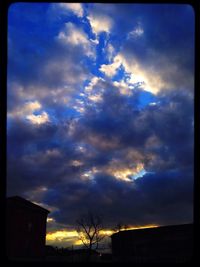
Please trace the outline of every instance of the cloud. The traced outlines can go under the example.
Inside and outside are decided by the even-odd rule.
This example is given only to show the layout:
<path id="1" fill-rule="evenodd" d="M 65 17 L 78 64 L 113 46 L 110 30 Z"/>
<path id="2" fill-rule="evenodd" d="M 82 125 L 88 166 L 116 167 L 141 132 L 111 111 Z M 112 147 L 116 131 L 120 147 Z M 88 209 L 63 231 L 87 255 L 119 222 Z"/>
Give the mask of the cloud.
<path id="1" fill-rule="evenodd" d="M 27 114 L 31 114 L 35 111 L 42 108 L 41 104 L 37 101 L 30 101 L 26 103 L 21 107 L 18 107 L 11 112 L 8 112 L 8 116 L 13 117 L 21 117 L 29 115 Z"/>
<path id="2" fill-rule="evenodd" d="M 112 44 L 108 43 L 107 48 L 106 46 L 107 57 L 110 62 L 113 58 L 115 53 L 115 50 Z"/>
<path id="3" fill-rule="evenodd" d="M 193 82 L 193 47 L 192 42 L 193 30 L 189 29 L 192 22 L 190 11 L 181 7 L 179 11 L 172 7 L 143 7 L 139 5 L 93 5 L 84 5 L 84 11 L 88 16 L 88 20 L 81 19 L 83 14 L 79 5 L 66 7 L 76 13 L 76 17 L 54 10 L 56 15 L 50 19 L 48 12 L 53 5 L 43 6 L 38 12 L 32 5 L 27 14 L 24 4 L 23 13 L 14 12 L 15 16 L 9 25 L 8 82 L 7 180 L 7 194 L 22 196 L 51 209 L 48 231 L 53 232 L 66 228 L 72 232 L 76 217 L 89 209 L 102 213 L 107 227 L 112 227 L 123 218 L 124 223 L 133 225 L 156 224 L 172 224 L 192 221 L 194 125 Z M 174 14 L 169 21 L 169 11 Z M 31 32 L 25 29 L 31 24 Z"/>
<path id="4" fill-rule="evenodd" d="M 53 4 L 63 9 L 64 10 L 69 10 L 73 12 L 73 13 L 79 17 L 83 17 L 84 11 L 81 3 L 61 3 L 57 4 Z"/>
<path id="5" fill-rule="evenodd" d="M 10 112 L 8 112 L 8 118 L 16 119 L 26 119 L 32 123 L 33 124 L 42 124 L 50 121 L 49 115 L 44 111 L 40 111 L 40 114 L 35 115 L 34 112 L 38 110 L 41 110 L 42 108 L 41 104 L 37 101 L 28 101 L 30 102 L 26 102 L 22 107 L 20 106 L 18 106 Z"/>
<path id="6" fill-rule="evenodd" d="M 103 81 L 103 79 L 96 76 L 92 77 L 92 78 L 89 83 L 85 88 L 86 91 L 90 91 L 94 89 L 93 88 L 99 81 Z"/>
<path id="7" fill-rule="evenodd" d="M 122 218 L 126 224 L 139 225 L 152 222 L 159 224 L 175 224 L 181 222 L 188 222 L 188 220 L 192 220 L 192 212 L 191 208 L 192 204 L 192 193 L 191 178 L 182 178 L 182 173 L 178 173 L 174 174 L 169 172 L 162 172 L 155 175 L 146 174 L 143 178 L 140 178 L 135 181 L 135 186 L 130 186 L 130 183 L 115 179 L 111 176 L 99 172 L 95 177 L 95 182 L 90 181 L 84 182 L 81 184 L 72 184 L 66 189 L 59 189 L 60 195 L 56 201 L 59 205 L 63 211 L 67 210 L 69 211 L 55 214 L 56 220 L 61 223 L 71 223 L 73 224 L 78 215 L 76 208 L 79 210 L 79 213 L 86 211 L 87 209 L 96 210 L 100 210 L 103 217 L 106 219 L 105 224 L 107 227 L 113 225 Z M 73 190 L 73 198 L 71 198 L 71 190 Z M 48 203 L 52 201 L 49 196 Z M 91 203 L 95 202 L 95 206 L 96 207 Z M 71 207 L 73 204 L 73 210 Z"/>
<path id="8" fill-rule="evenodd" d="M 102 14 L 95 13 L 91 13 L 91 11 L 87 17 L 91 26 L 92 30 L 95 35 L 99 35 L 102 32 L 110 33 L 112 25 L 112 19 L 109 17 Z"/>
<path id="9" fill-rule="evenodd" d="M 113 160 L 111 160 L 108 165 L 105 169 L 104 172 L 110 175 L 111 175 L 117 179 L 122 180 L 128 182 L 133 182 L 135 175 L 138 175 L 143 169 L 144 171 L 144 167 L 142 163 L 138 163 L 137 165 L 133 162 L 128 164 L 119 160 L 115 159 Z"/>
<path id="10" fill-rule="evenodd" d="M 101 94 L 93 94 L 95 95 L 90 95 L 89 94 L 88 99 L 94 102 L 101 102 L 102 101 L 102 97 Z"/>
<path id="11" fill-rule="evenodd" d="M 132 95 L 132 94 L 131 90 L 135 87 L 131 85 L 126 81 L 126 82 L 123 80 L 120 81 L 114 81 L 113 84 L 116 88 L 117 87 L 122 95 L 128 95 L 128 96 Z"/>
<path id="12" fill-rule="evenodd" d="M 144 30 L 143 29 L 141 26 L 142 25 L 139 25 L 135 27 L 132 31 L 128 33 L 128 38 L 137 38 L 143 35 L 144 34 Z"/>
<path id="13" fill-rule="evenodd" d="M 105 75 L 109 77 L 113 77 L 116 73 L 118 68 L 120 67 L 121 63 L 121 62 L 118 57 L 115 57 L 113 63 L 111 64 L 102 64 L 99 69 L 101 72 L 105 73 Z"/>
<path id="14" fill-rule="evenodd" d="M 139 94 L 128 96 L 120 94 L 117 88 L 102 80 L 100 84 L 96 83 L 91 90 L 95 90 L 101 84 L 106 89 L 102 95 L 102 101 L 97 103 L 98 109 L 85 105 L 86 111 L 85 115 L 77 120 L 65 125 L 48 125 L 39 129 L 32 128 L 25 124 L 16 123 L 8 135 L 8 149 L 13 151 L 9 154 L 8 184 L 9 192 L 14 193 L 16 189 L 18 194 L 34 190 L 32 201 L 40 200 L 40 202 L 59 209 L 51 212 L 51 217 L 60 225 L 73 227 L 77 217 L 88 209 L 101 211 L 106 227 L 111 227 L 123 218 L 123 222 L 132 225 L 139 225 L 151 223 L 160 224 L 167 224 L 186 223 L 192 220 L 192 191 L 193 172 L 192 161 L 192 101 L 187 94 L 181 93 L 174 94 L 170 93 L 166 96 L 159 95 L 159 101 L 163 104 L 151 106 L 147 105 L 144 109 L 134 111 L 133 108 Z M 147 173 L 134 180 L 133 176 L 138 173 L 144 168 Z M 73 124 L 73 131 L 69 135 L 70 125 Z M 170 135 L 172 127 L 174 135 Z M 15 181 L 11 178 L 15 174 Z M 43 186 L 49 190 L 42 190 Z M 21 147 L 19 152 L 19 142 Z M 48 149 L 51 144 L 52 149 Z M 17 153 L 22 153 L 16 157 Z M 125 102 L 129 100 L 129 104 Z"/>
<path id="15" fill-rule="evenodd" d="M 171 86 L 171 84 L 167 85 L 159 74 L 160 73 L 155 71 L 150 68 L 143 68 L 142 63 L 141 65 L 133 55 L 131 57 L 129 54 L 123 53 L 120 52 L 115 58 L 115 61 L 120 62 L 124 68 L 126 72 L 130 75 L 130 79 L 127 81 L 132 84 L 139 83 L 143 83 L 143 87 L 145 90 L 150 92 L 156 94 L 161 90 L 164 88 Z"/>
<path id="16" fill-rule="evenodd" d="M 57 37 L 58 41 L 59 41 L 64 44 L 69 45 L 67 44 L 74 46 L 79 46 L 82 50 L 82 47 L 88 56 L 93 55 L 92 50 L 91 42 L 88 39 L 87 35 L 79 28 L 74 24 L 70 22 L 66 23 L 65 22 L 65 26 L 63 30 L 64 31 L 60 31 Z"/>
<path id="17" fill-rule="evenodd" d="M 40 114 L 38 115 L 31 114 L 33 115 L 28 115 L 27 118 L 31 123 L 36 124 L 40 124 L 45 123 L 50 121 L 49 118 L 48 114 L 44 111 Z"/>
<path id="18" fill-rule="evenodd" d="M 73 225 L 76 218 L 82 210 L 95 208 L 104 211 L 104 216 L 108 225 L 112 225 L 123 217 L 127 223 L 133 222 L 137 224 L 148 223 L 174 223 L 188 220 L 192 218 L 191 208 L 192 204 L 192 176 L 193 130 L 192 126 L 193 110 L 193 101 L 186 92 L 170 92 L 157 95 L 157 101 L 161 103 L 153 106 L 146 105 L 143 109 L 137 110 L 138 99 L 142 90 L 133 90 L 131 95 L 123 95 L 117 87 L 106 81 L 93 77 L 89 92 L 95 92 L 99 86 L 102 90 L 102 102 L 96 102 L 96 106 L 85 105 L 85 115 L 76 120 L 74 119 L 63 125 L 60 123 L 56 125 L 41 125 L 36 129 L 23 122 L 17 121 L 12 124 L 8 136 L 8 151 L 13 151 L 9 154 L 8 185 L 10 194 L 16 192 L 23 194 L 32 189 L 39 190 L 41 183 L 48 189 L 40 194 L 41 201 L 60 210 L 52 213 L 52 217 L 58 222 Z M 131 177 L 143 169 L 147 172 L 143 177 L 131 181 Z M 34 202 L 38 199 L 36 193 Z M 15 181 L 11 178 L 15 174 Z M 173 135 L 170 134 L 173 128 Z"/>

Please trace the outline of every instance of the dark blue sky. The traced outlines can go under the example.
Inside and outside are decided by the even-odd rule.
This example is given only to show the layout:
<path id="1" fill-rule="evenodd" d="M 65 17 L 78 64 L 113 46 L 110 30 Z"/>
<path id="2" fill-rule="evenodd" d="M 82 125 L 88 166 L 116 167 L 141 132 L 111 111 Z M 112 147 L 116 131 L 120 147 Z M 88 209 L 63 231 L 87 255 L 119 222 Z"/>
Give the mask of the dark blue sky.
<path id="1" fill-rule="evenodd" d="M 8 66 L 7 95 L 8 101 L 7 124 L 7 160 L 8 164 L 7 195 L 19 195 L 46 207 L 51 210 L 48 226 L 49 232 L 64 229 L 73 229 L 76 218 L 83 212 L 90 210 L 98 210 L 104 218 L 105 228 L 111 228 L 120 221 L 131 226 L 156 224 L 161 225 L 192 222 L 193 218 L 193 145 L 194 116 L 193 112 L 194 84 L 194 13 L 190 5 L 124 4 L 75 4 L 17 3 L 10 6 L 8 17 Z"/>

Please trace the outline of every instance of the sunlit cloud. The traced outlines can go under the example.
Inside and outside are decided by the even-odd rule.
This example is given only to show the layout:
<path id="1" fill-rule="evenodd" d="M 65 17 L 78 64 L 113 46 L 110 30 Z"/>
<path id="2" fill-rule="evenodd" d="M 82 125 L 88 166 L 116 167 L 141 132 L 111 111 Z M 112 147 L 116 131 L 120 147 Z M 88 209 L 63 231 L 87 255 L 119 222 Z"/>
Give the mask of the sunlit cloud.
<path id="1" fill-rule="evenodd" d="M 60 209 L 58 208 L 57 207 L 46 204 L 45 203 L 33 200 L 33 197 L 32 196 L 30 197 L 29 198 L 27 193 L 27 199 L 34 203 L 35 204 L 44 208 L 50 212 L 58 211 Z M 51 222 L 52 222 L 52 220 L 48 221 Z"/>
<path id="2" fill-rule="evenodd" d="M 94 42 L 91 42 L 88 38 L 87 34 L 81 29 L 74 24 L 70 22 L 66 23 L 65 22 L 65 26 L 63 30 L 59 32 L 58 37 L 57 35 L 57 40 L 63 44 L 66 45 L 78 46 L 82 48 L 80 49 L 84 49 L 84 52 L 89 56 L 94 56 L 94 52 L 93 47 Z"/>
<path id="3" fill-rule="evenodd" d="M 103 100 L 101 94 L 95 94 L 93 95 L 89 95 L 88 98 L 90 100 L 93 102 L 101 102 Z"/>
<path id="4" fill-rule="evenodd" d="M 105 32 L 110 33 L 112 25 L 112 20 L 108 16 L 97 14 L 90 14 L 87 17 L 89 21 L 93 32 L 97 35 L 102 32 Z"/>
<path id="5" fill-rule="evenodd" d="M 48 217 L 47 219 L 47 223 L 54 222 L 55 221 L 54 218 Z"/>
<path id="6" fill-rule="evenodd" d="M 33 124 L 38 124 L 38 125 L 50 122 L 50 119 L 48 113 L 44 111 L 37 111 L 42 109 L 42 105 L 37 101 L 29 101 L 26 103 L 21 107 L 20 106 L 16 107 L 13 111 L 9 112 L 8 113 L 8 117 L 13 118 L 17 118 L 26 119 Z M 36 111 L 40 114 L 35 115 L 34 113 Z"/>
<path id="7" fill-rule="evenodd" d="M 78 160 L 72 160 L 70 163 L 70 165 L 77 167 L 84 165 L 84 163 L 82 161 Z"/>
<path id="8" fill-rule="evenodd" d="M 65 24 L 65 26 L 64 30 L 60 32 L 57 38 L 62 42 L 67 44 L 71 44 L 76 46 L 77 45 L 88 45 L 89 43 L 86 34 L 74 24 L 70 22 L 69 22 Z"/>
<path id="9" fill-rule="evenodd" d="M 83 17 L 83 15 L 84 11 L 81 3 L 58 3 L 60 4 L 55 4 L 53 5 L 57 5 L 64 10 L 69 10 L 73 12 L 73 13 L 79 17 Z"/>
<path id="10" fill-rule="evenodd" d="M 118 68 L 120 67 L 121 63 L 120 59 L 117 57 L 115 57 L 113 63 L 111 64 L 102 64 L 99 69 L 102 72 L 107 76 L 109 77 L 113 77 L 116 73 Z"/>
<path id="11" fill-rule="evenodd" d="M 39 124 L 37 125 L 43 124 L 49 122 L 50 122 L 49 116 L 48 116 L 47 112 L 43 111 L 41 114 L 35 115 L 33 114 L 26 116 L 27 120 L 28 120 L 33 124 Z"/>
<path id="12" fill-rule="evenodd" d="M 85 108 L 83 106 L 79 105 L 74 105 L 73 108 L 75 110 L 81 114 L 83 114 L 85 112 Z"/>
<path id="13" fill-rule="evenodd" d="M 142 83 L 142 87 L 147 91 L 152 92 L 150 93 L 156 94 L 163 88 L 167 88 L 171 85 L 165 83 L 160 75 L 156 72 L 151 69 L 152 68 L 148 69 L 143 68 L 139 62 L 133 57 L 132 59 L 128 58 L 127 58 L 122 54 L 118 54 L 115 58 L 122 64 L 125 69 L 125 70 L 130 76 L 129 80 L 128 81 L 129 84 Z"/>
<path id="14" fill-rule="evenodd" d="M 93 168 L 83 173 L 82 172 L 81 179 L 85 181 L 92 180 L 94 179 L 94 175 L 98 173 L 100 171 L 95 167 L 93 167 Z"/>
<path id="15" fill-rule="evenodd" d="M 24 117 L 28 115 L 28 114 L 32 114 L 35 111 L 42 108 L 42 105 L 37 100 L 35 101 L 29 101 L 25 103 L 21 108 L 21 106 L 15 107 L 17 108 L 12 111 L 13 112 L 8 112 L 8 116 L 11 117 Z"/>
<path id="16" fill-rule="evenodd" d="M 89 83 L 85 88 L 86 92 L 89 91 L 91 91 L 95 85 L 98 85 L 96 84 L 100 81 L 103 81 L 104 79 L 100 77 L 95 76 L 93 77 L 92 78 Z"/>
<path id="17" fill-rule="evenodd" d="M 38 202 L 42 200 L 48 189 L 49 188 L 43 185 L 41 185 L 34 189 L 26 192 L 25 195 L 27 198 L 36 204 L 38 203 L 36 201 L 35 203 L 36 199 Z M 44 207 L 44 204 L 42 204 L 42 207 Z"/>
<path id="18" fill-rule="evenodd" d="M 111 161 L 111 162 L 108 166 L 105 171 L 110 174 L 114 176 L 116 179 L 121 180 L 127 182 L 132 182 L 136 179 L 143 176 L 146 173 L 144 169 L 144 165 L 141 163 L 137 164 L 137 165 L 132 167 L 128 166 L 119 166 L 121 165 L 120 162 L 116 161 Z"/>
<path id="19" fill-rule="evenodd" d="M 128 96 L 132 95 L 132 87 L 128 84 L 130 83 L 128 83 L 123 80 L 119 81 L 114 81 L 113 84 L 115 86 L 119 89 L 119 91 L 122 95 L 126 95 Z"/>

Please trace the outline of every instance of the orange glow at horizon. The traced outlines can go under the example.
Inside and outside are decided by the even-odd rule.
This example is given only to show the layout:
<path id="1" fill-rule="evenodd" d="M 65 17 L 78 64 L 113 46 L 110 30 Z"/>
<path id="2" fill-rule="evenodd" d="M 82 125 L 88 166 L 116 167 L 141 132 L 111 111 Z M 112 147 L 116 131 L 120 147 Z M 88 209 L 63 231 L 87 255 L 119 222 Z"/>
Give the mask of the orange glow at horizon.
<path id="1" fill-rule="evenodd" d="M 81 240 L 79 240 L 79 236 L 76 230 L 64 230 L 64 229 L 62 230 L 52 231 L 46 234 L 46 239 L 47 243 L 52 244 L 53 246 L 53 242 L 61 242 L 59 243 L 67 242 L 67 241 L 72 243 L 72 245 L 77 246 L 83 245 L 82 244 Z M 159 227 L 159 225 L 154 224 L 150 224 L 148 225 L 134 226 L 130 226 L 126 228 L 123 228 L 119 231 L 132 230 L 149 228 Z M 100 235 L 104 235 L 108 237 L 117 232 L 111 229 L 103 229 L 100 231 Z"/>

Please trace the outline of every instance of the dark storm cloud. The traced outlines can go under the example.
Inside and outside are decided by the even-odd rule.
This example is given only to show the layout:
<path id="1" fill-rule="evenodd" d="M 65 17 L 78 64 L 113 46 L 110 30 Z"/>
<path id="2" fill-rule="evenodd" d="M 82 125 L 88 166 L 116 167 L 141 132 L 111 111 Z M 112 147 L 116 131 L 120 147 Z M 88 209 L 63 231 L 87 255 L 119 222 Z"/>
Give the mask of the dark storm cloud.
<path id="1" fill-rule="evenodd" d="M 36 127 L 20 121 L 14 123 L 8 135 L 8 158 L 9 162 L 8 177 L 8 185 L 10 193 L 19 192 L 23 193 L 28 190 L 36 189 L 42 184 L 49 189 L 44 194 L 43 200 L 46 204 L 59 207 L 59 211 L 51 214 L 61 223 L 69 222 L 73 223 L 80 210 L 91 209 L 103 210 L 106 219 L 109 224 L 119 221 L 122 216 L 127 223 L 149 223 L 152 217 L 157 223 L 172 222 L 184 220 L 192 214 L 188 212 L 191 207 L 192 187 L 192 163 L 193 145 L 192 141 L 193 129 L 192 125 L 193 113 L 193 100 L 183 93 L 168 93 L 157 98 L 162 103 L 154 106 L 147 106 L 140 110 L 135 110 L 137 101 L 133 96 L 127 104 L 127 97 L 119 94 L 117 88 L 109 88 L 107 83 L 107 88 L 102 102 L 98 104 L 98 108 L 88 108 L 87 115 L 63 125 L 46 124 Z M 107 166 L 114 158 L 125 164 L 130 161 L 125 153 L 131 149 L 138 151 L 142 156 L 145 169 L 156 173 L 147 174 L 132 185 L 123 181 L 119 181 L 114 177 L 105 173 L 94 174 L 94 181 L 81 181 L 79 176 L 92 167 L 102 168 L 106 170 Z M 60 156 L 44 159 L 46 150 L 58 149 Z M 160 142 L 154 146 L 146 146 L 147 141 L 153 135 L 159 138 Z M 74 150 L 77 144 L 86 144 L 87 152 L 82 154 Z M 80 167 L 65 165 L 72 160 L 78 160 L 85 163 Z M 73 135 L 69 136 L 70 124 L 74 127 Z M 175 217 L 175 209 L 179 210 Z M 116 138 L 117 143 L 112 145 Z M 173 173 L 174 168 L 177 172 Z M 138 160 L 136 156 L 134 160 Z"/>
<path id="2" fill-rule="evenodd" d="M 143 154 L 151 152 L 165 161 L 167 166 L 168 161 L 172 161 L 171 166 L 190 164 L 193 160 L 193 112 L 193 99 L 189 97 L 187 93 L 167 93 L 163 96 L 157 96 L 157 101 L 161 103 L 154 106 L 147 106 L 139 111 L 136 108 L 138 93 L 134 96 L 129 98 L 129 103 L 127 103 L 127 98 L 117 93 L 117 88 L 108 87 L 104 94 L 104 101 L 98 104 L 98 109 L 89 107 L 88 113 L 86 109 L 86 116 L 83 117 L 76 126 L 76 130 L 74 134 L 75 138 L 80 139 L 87 143 L 91 143 L 99 150 L 107 151 L 108 154 L 111 153 L 115 154 L 116 149 L 122 150 L 131 147 L 135 149 L 139 149 Z M 161 144 L 156 147 L 145 148 L 145 145 L 149 138 L 154 135 L 160 140 Z M 155 162 L 159 166 L 153 168 L 159 169 L 162 166 Z M 148 163 L 146 167 L 148 168 Z"/>
<path id="3" fill-rule="evenodd" d="M 87 116 L 82 117 L 75 122 L 71 121 L 63 125 L 45 124 L 37 127 L 17 120 L 11 127 L 8 137 L 8 187 L 11 194 L 17 192 L 22 194 L 26 191 L 36 190 L 41 184 L 47 187 L 48 191 L 44 193 L 42 200 L 46 204 L 58 207 L 59 211 L 52 212 L 52 216 L 60 223 L 68 222 L 73 224 L 80 211 L 91 209 L 102 211 L 107 223 L 111 225 L 123 218 L 127 224 L 133 223 L 138 224 L 154 222 L 159 223 L 173 223 L 191 218 L 192 180 L 193 145 L 192 141 L 193 131 L 192 123 L 193 115 L 193 100 L 189 98 L 187 94 L 173 94 L 169 93 L 163 97 L 158 98 L 161 104 L 153 106 L 148 106 L 136 111 L 134 107 L 134 98 L 127 103 L 126 98 L 117 93 L 117 87 L 114 91 L 108 88 L 103 98 L 103 102 L 98 104 L 98 109 L 89 107 Z M 105 173 L 94 174 L 93 181 L 80 181 L 80 175 L 94 167 L 107 169 L 107 165 L 114 159 L 118 159 L 125 167 L 129 160 L 126 153 L 131 149 L 138 151 L 142 156 L 145 169 L 156 173 L 148 174 L 131 184 L 123 181 L 119 181 L 114 177 Z M 153 146 L 146 146 L 147 141 L 154 134 L 161 142 Z M 78 144 L 86 144 L 87 152 L 82 154 L 74 150 Z M 68 165 L 71 160 L 78 160 L 84 162 L 82 168 Z M 46 151 L 56 149 L 62 154 L 54 157 L 47 156 Z M 74 127 L 73 135 L 69 137 L 69 130 L 71 122 Z M 115 139 L 118 141 L 115 146 Z M 138 160 L 136 156 L 134 160 Z"/>
<path id="4" fill-rule="evenodd" d="M 68 129 L 68 124 L 64 125 L 54 125 L 47 123 L 39 126 L 31 125 L 30 123 L 18 120 L 19 121 L 12 122 L 7 138 L 7 145 L 8 174 L 7 176 L 8 186 L 7 186 L 9 194 L 14 194 L 14 192 L 18 192 L 18 194 L 23 194 L 23 192 L 32 188 L 40 185 L 41 183 L 48 186 L 55 183 L 61 179 L 67 174 L 68 179 L 72 179 L 70 177 L 75 175 L 78 170 L 68 165 L 69 161 L 80 157 L 79 153 L 74 150 L 75 143 L 72 143 L 70 139 L 67 135 Z M 62 142 L 59 140 L 62 139 Z"/>
<path id="5" fill-rule="evenodd" d="M 8 195 L 20 194 L 31 199 L 58 208 L 50 214 L 59 223 L 74 224 L 77 217 L 88 209 L 99 211 L 103 216 L 107 225 L 111 226 L 122 220 L 127 224 L 167 224 L 192 221 L 193 159 L 193 98 L 187 88 L 192 89 L 181 77 L 190 79 L 193 71 L 193 33 L 191 29 L 193 24 L 190 7 L 177 9 L 172 7 L 158 6 L 135 6 L 130 10 L 124 5 L 101 5 L 99 11 L 118 18 L 112 29 L 111 35 L 119 30 L 126 39 L 125 45 L 119 49 L 131 62 L 133 55 L 145 68 L 149 66 L 162 74 L 167 83 L 168 78 L 175 85 L 166 91 L 162 90 L 154 97 L 155 103 L 139 105 L 141 98 L 145 98 L 145 92 L 139 87 L 123 95 L 111 80 L 102 80 L 91 88 L 93 93 L 102 93 L 100 102 L 91 103 L 86 99 L 83 105 L 85 111 L 78 115 L 73 109 L 75 105 L 75 94 L 83 91 L 81 85 L 83 80 L 90 77 L 82 59 L 84 52 L 83 48 L 60 44 L 56 38 L 63 29 L 63 23 L 53 27 L 53 32 L 48 30 L 52 22 L 47 22 L 42 14 L 46 9 L 40 9 L 38 13 L 31 9 L 32 15 L 30 19 L 32 30 L 28 30 L 23 22 L 29 20 L 28 13 L 23 13 L 20 26 L 14 23 L 20 18 L 14 18 L 9 29 L 9 79 L 8 106 L 12 116 L 8 121 L 8 142 L 7 158 L 8 162 L 7 187 Z M 30 100 L 38 100 L 50 117 L 50 121 L 40 125 L 34 124 L 22 117 L 16 117 L 15 110 L 24 104 L 24 95 Z M 131 182 L 116 179 L 114 171 L 128 169 L 141 163 L 147 172 L 143 177 Z M 141 39 L 127 39 L 128 33 L 137 26 L 139 20 L 145 31 Z M 166 71 L 168 63 L 176 65 L 177 71 L 170 76 L 171 72 Z M 40 23 L 47 30 L 45 33 L 37 28 Z M 66 102 L 62 102 L 64 97 L 69 97 Z M 92 177 L 86 179 L 88 172 Z M 133 16 L 132 25 L 128 24 Z M 41 186 L 47 189 L 42 191 Z M 67 84 L 67 88 L 62 87 Z"/>
<path id="6" fill-rule="evenodd" d="M 60 212 L 55 212 L 54 215 L 57 221 L 61 223 L 74 223 L 79 214 L 87 211 L 88 210 L 99 211 L 105 220 L 106 226 L 116 225 L 123 217 L 123 222 L 127 224 L 146 224 L 150 223 L 165 224 L 172 224 L 181 221 L 186 223 L 189 217 L 192 221 L 192 213 L 191 209 L 193 200 L 192 197 L 193 186 L 192 181 L 191 168 L 183 172 L 175 171 L 170 172 L 170 171 L 153 174 L 146 174 L 143 178 L 136 180 L 135 184 L 131 185 L 117 180 L 113 177 L 102 173 L 95 177 L 95 182 L 87 183 L 74 183 L 65 188 L 58 188 L 53 192 L 48 192 L 45 199 L 46 203 L 59 205 Z"/>
<path id="7" fill-rule="evenodd" d="M 38 44 L 35 44 L 34 37 L 36 40 L 41 39 L 41 36 L 36 37 L 34 36 L 22 36 L 21 43 L 15 42 L 14 36 L 10 33 L 11 46 L 12 47 L 9 52 L 9 73 L 10 81 L 18 82 L 23 85 L 27 87 L 31 85 L 35 86 L 35 90 L 37 90 L 37 86 L 44 86 L 50 90 L 56 87 L 63 86 L 67 84 L 76 86 L 75 80 L 78 76 L 81 81 L 86 78 L 86 75 L 89 75 L 88 70 L 84 67 L 86 66 L 79 61 L 83 56 L 81 47 L 76 48 L 72 48 L 61 45 L 53 36 L 47 45 L 49 46 L 44 48 L 45 52 L 43 53 L 39 52 Z M 30 41 L 30 45 L 34 44 L 33 51 L 27 47 Z M 23 50 L 23 47 L 28 50 L 26 51 Z M 42 39 L 41 42 L 43 44 Z"/>

